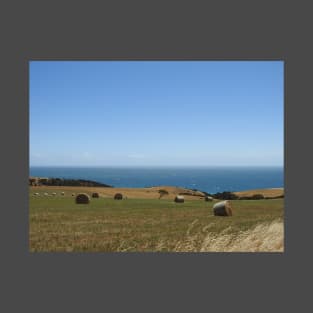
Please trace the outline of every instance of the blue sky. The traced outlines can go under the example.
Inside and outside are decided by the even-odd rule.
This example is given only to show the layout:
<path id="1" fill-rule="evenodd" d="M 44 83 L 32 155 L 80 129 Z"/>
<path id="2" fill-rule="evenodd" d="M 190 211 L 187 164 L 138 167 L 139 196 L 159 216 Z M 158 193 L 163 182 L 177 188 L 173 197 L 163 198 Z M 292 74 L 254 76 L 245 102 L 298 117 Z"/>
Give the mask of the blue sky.
<path id="1" fill-rule="evenodd" d="M 30 166 L 52 165 L 59 166 L 245 166 L 283 166 L 283 75 L 283 61 L 30 61 Z"/>

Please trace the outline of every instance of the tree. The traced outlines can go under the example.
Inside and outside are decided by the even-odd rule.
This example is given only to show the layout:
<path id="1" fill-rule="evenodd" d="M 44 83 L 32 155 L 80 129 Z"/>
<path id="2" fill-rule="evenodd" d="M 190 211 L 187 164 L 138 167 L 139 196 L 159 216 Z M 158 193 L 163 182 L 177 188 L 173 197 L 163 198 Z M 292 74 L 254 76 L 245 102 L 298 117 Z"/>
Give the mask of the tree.
<path id="1" fill-rule="evenodd" d="M 160 195 L 159 198 L 160 200 L 161 198 L 162 197 L 165 195 L 168 195 L 169 194 L 167 190 L 163 189 L 161 189 L 158 191 Z"/>

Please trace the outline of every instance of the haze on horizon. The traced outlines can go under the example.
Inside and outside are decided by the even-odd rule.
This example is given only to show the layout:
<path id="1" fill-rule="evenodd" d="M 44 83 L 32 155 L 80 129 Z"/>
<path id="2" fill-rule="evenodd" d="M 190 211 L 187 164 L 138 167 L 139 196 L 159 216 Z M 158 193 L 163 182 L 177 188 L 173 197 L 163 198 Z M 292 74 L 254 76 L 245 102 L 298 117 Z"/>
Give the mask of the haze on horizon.
<path id="1" fill-rule="evenodd" d="M 30 126 L 29 156 L 31 166 L 229 166 L 283 166 L 284 144 L 283 61 L 30 61 L 30 94 L 29 98 Z"/>

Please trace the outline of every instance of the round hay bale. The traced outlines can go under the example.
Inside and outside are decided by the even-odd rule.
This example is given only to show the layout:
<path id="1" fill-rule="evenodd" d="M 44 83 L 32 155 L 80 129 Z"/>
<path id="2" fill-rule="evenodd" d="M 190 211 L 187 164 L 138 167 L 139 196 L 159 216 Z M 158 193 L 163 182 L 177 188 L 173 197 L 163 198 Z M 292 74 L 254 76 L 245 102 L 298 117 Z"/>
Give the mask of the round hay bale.
<path id="1" fill-rule="evenodd" d="M 117 200 L 122 200 L 123 199 L 123 195 L 121 193 L 117 193 L 114 195 L 114 199 Z"/>
<path id="2" fill-rule="evenodd" d="M 64 196 L 65 194 L 65 192 L 61 192 L 61 195 Z"/>
<path id="3" fill-rule="evenodd" d="M 92 198 L 99 198 L 99 193 L 95 193 L 97 192 L 93 193 L 92 194 Z"/>
<path id="4" fill-rule="evenodd" d="M 53 192 L 52 195 L 55 196 L 56 196 L 56 192 Z"/>
<path id="5" fill-rule="evenodd" d="M 174 200 L 174 202 L 179 203 L 184 203 L 184 196 L 180 195 L 177 195 Z"/>
<path id="6" fill-rule="evenodd" d="M 75 193 L 72 193 L 72 196 L 75 196 Z"/>
<path id="7" fill-rule="evenodd" d="M 90 202 L 90 198 L 89 195 L 85 194 L 86 193 L 82 193 L 77 195 L 75 201 L 76 199 L 76 204 L 88 204 Z"/>
<path id="8" fill-rule="evenodd" d="M 213 197 L 207 196 L 205 197 L 205 201 L 209 201 L 212 202 L 213 201 Z"/>
<path id="9" fill-rule="evenodd" d="M 229 200 L 225 200 L 217 203 L 213 206 L 213 212 L 215 216 L 232 216 L 232 210 L 231 205 Z"/>
<path id="10" fill-rule="evenodd" d="M 48 196 L 48 193 L 46 192 L 45 191 L 44 196 Z"/>

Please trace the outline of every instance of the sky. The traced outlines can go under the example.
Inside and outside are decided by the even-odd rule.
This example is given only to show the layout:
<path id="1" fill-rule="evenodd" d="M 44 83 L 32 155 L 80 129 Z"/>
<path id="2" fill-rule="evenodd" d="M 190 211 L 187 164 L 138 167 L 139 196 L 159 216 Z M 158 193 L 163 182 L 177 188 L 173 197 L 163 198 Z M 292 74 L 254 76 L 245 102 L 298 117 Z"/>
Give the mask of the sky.
<path id="1" fill-rule="evenodd" d="M 30 166 L 283 166 L 284 144 L 284 116 L 283 61 L 31 61 L 29 76 L 30 89 L 29 100 L 29 148 Z"/>

